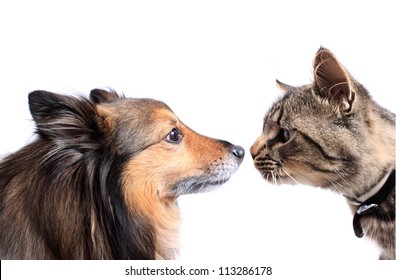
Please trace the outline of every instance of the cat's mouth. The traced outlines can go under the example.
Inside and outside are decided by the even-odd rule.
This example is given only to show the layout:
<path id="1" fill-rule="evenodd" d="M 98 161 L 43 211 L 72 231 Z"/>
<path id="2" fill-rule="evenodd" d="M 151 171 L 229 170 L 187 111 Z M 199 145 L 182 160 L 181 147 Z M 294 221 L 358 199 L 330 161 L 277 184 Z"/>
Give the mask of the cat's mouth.
<path id="1" fill-rule="evenodd" d="M 285 177 L 286 174 L 283 174 L 282 170 L 282 164 L 268 157 L 257 157 L 255 158 L 254 159 L 254 163 L 256 168 L 261 174 L 263 178 L 272 183 L 276 184 L 278 179 L 281 180 Z"/>
<path id="2" fill-rule="evenodd" d="M 255 157 L 254 160 L 254 164 L 256 168 L 260 173 L 264 179 L 271 183 L 275 185 L 286 184 L 291 184 L 293 185 L 298 184 L 297 180 L 288 172 L 282 163 L 272 159 L 268 157 Z"/>
<path id="3" fill-rule="evenodd" d="M 318 173 L 313 172 L 309 169 L 304 167 L 301 163 L 298 165 L 288 163 L 287 167 L 283 162 L 276 161 L 268 157 L 255 157 L 254 160 L 254 164 L 256 168 L 260 173 L 263 178 L 269 182 L 275 185 L 286 184 L 293 185 L 300 184 L 316 186 L 325 186 L 326 182 L 323 178 L 323 174 L 318 175 Z"/>

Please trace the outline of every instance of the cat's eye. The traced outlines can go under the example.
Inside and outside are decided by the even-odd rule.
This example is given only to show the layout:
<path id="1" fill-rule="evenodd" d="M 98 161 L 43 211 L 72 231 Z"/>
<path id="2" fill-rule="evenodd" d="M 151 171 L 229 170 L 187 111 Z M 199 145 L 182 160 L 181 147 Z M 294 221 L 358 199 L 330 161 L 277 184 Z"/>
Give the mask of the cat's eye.
<path id="1" fill-rule="evenodd" d="M 166 135 L 165 140 L 170 143 L 174 144 L 178 144 L 182 141 L 183 135 L 179 128 L 174 128 Z"/>
<path id="2" fill-rule="evenodd" d="M 285 143 L 289 141 L 292 137 L 294 133 L 294 130 L 284 128 L 280 130 L 280 134 L 279 135 L 282 142 Z"/>

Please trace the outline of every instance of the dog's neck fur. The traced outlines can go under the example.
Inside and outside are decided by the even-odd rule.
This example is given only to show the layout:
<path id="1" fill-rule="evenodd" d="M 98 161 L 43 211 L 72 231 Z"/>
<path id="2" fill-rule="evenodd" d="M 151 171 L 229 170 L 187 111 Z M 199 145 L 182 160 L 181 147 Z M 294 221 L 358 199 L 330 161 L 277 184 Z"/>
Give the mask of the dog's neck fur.
<path id="1" fill-rule="evenodd" d="M 155 259 L 164 260 L 175 259 L 179 253 L 179 235 L 180 213 L 176 198 L 161 197 L 159 190 L 161 188 L 158 184 L 143 176 L 139 176 L 135 171 L 134 176 L 127 175 L 132 173 L 128 173 L 124 178 L 124 186 L 128 186 L 125 190 L 125 199 L 127 204 L 134 205 L 133 209 L 139 213 L 132 213 L 132 215 L 137 215 L 141 217 L 142 222 L 146 223 L 148 227 L 152 228 L 154 232 L 155 252 Z M 125 182 L 134 182 L 129 184 Z"/>
<path id="2" fill-rule="evenodd" d="M 179 238 L 179 234 L 180 214 L 178 205 L 175 198 L 169 199 L 156 201 L 156 205 L 152 207 L 159 209 L 157 213 L 150 213 L 154 215 L 150 218 L 154 221 L 156 221 L 155 225 L 156 237 L 156 260 L 164 260 L 175 259 L 178 257 L 180 249 Z"/>

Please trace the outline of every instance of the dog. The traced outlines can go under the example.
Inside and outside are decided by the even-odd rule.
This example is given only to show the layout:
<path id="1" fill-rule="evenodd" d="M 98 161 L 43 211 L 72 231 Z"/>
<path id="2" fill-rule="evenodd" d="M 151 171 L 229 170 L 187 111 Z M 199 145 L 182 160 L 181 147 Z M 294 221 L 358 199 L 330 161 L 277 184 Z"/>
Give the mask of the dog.
<path id="1" fill-rule="evenodd" d="M 181 195 L 196 193 L 226 182 L 242 163 L 244 156 L 244 149 L 228 142 L 203 136 L 195 132 L 183 123 L 178 118 L 165 103 L 153 99 L 127 98 L 113 90 L 93 89 L 89 98 L 63 95 L 46 91 L 35 91 L 29 94 L 29 108 L 35 122 L 37 139 L 16 152 L 4 158 L 0 163 L 0 256 L 4 259 L 175 259 L 179 254 L 178 230 L 180 222 L 177 198 Z"/>

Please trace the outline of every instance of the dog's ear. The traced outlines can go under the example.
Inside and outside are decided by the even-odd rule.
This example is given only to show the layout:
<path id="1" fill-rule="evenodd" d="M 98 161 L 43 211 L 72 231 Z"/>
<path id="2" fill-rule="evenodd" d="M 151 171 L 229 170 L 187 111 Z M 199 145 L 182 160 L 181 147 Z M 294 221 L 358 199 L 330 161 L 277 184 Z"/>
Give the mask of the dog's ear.
<path id="1" fill-rule="evenodd" d="M 90 93 L 90 99 L 94 104 L 98 104 L 103 103 L 110 102 L 120 98 L 120 96 L 113 90 L 108 91 L 103 89 L 92 89 Z"/>
<path id="2" fill-rule="evenodd" d="M 100 119 L 92 103 L 88 99 L 71 96 L 62 95 L 46 91 L 34 91 L 29 94 L 29 108 L 37 127 L 37 133 L 44 138 L 51 139 L 58 138 L 71 140 L 75 142 L 83 143 L 94 139 L 92 137 L 98 137 L 99 132 L 98 125 Z"/>

